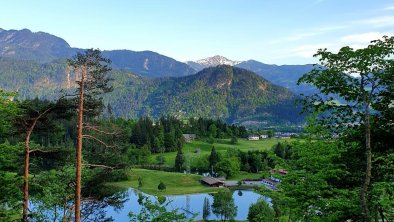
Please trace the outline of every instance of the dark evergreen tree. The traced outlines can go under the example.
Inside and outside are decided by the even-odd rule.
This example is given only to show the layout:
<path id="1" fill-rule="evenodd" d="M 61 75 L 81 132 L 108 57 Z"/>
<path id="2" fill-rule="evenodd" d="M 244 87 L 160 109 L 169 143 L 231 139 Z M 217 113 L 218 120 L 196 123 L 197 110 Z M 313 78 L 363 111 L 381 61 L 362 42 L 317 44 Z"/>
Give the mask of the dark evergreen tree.
<path id="1" fill-rule="evenodd" d="M 209 166 L 211 171 L 211 175 L 215 174 L 214 173 L 214 169 L 216 165 L 220 160 L 219 154 L 216 151 L 215 147 L 213 146 L 211 150 L 211 152 L 209 158 Z"/>
<path id="2" fill-rule="evenodd" d="M 183 153 L 181 149 L 178 149 L 178 150 L 175 160 L 175 170 L 179 172 L 182 172 L 184 161 L 185 163 L 185 158 Z"/>

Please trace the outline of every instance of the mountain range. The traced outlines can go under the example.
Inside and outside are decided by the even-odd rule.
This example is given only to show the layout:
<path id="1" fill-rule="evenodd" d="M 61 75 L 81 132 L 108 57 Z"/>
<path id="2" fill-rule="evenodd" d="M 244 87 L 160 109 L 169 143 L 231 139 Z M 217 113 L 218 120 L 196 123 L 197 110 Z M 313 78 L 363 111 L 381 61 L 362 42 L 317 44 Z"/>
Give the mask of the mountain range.
<path id="1" fill-rule="evenodd" d="M 103 55 L 112 60 L 112 65 L 114 68 L 127 70 L 150 78 L 161 77 L 176 77 L 190 75 L 196 73 L 204 68 L 220 65 L 229 65 L 247 69 L 259 75 L 275 84 L 285 87 L 298 94 L 302 93 L 309 94 L 315 92 L 312 87 L 303 85 L 299 86 L 296 83 L 301 76 L 312 69 L 313 65 L 275 65 L 265 64 L 256 60 L 240 61 L 234 61 L 218 55 L 195 61 L 188 61 L 184 63 L 163 55 L 150 51 L 113 50 L 109 51 L 103 51 Z M 68 58 L 83 50 L 79 48 L 73 48 L 63 39 L 44 32 L 32 32 L 27 29 L 19 30 L 8 30 L 0 29 L 0 56 L 4 57 L 27 60 L 32 60 L 43 63 L 51 61 L 55 59 Z"/>
<path id="2" fill-rule="evenodd" d="M 85 49 L 76 48 L 72 48 L 65 40 L 50 34 L 43 32 L 32 32 L 28 29 L 18 30 L 8 30 L 0 29 L 0 57 L 14 58 L 20 60 L 30 60 L 42 63 L 47 63 L 57 59 L 70 58 L 78 52 L 82 51 Z M 128 70 L 149 77 L 182 76 L 194 74 L 196 71 L 184 63 L 175 60 L 169 57 L 150 51 L 143 51 L 139 52 L 128 50 L 113 50 L 111 51 L 103 51 L 103 55 L 111 60 L 113 68 Z"/>
<path id="3" fill-rule="evenodd" d="M 103 56 L 110 58 L 114 69 L 111 73 L 115 90 L 104 97 L 104 101 L 111 106 L 114 114 L 121 117 L 132 118 L 147 115 L 154 117 L 162 115 L 175 115 L 185 117 L 198 117 L 221 118 L 230 123 L 259 122 L 270 124 L 282 123 L 287 124 L 299 123 L 303 119 L 298 115 L 299 110 L 293 106 L 296 96 L 292 91 L 295 81 L 303 72 L 311 69 L 311 65 L 285 66 L 267 65 L 254 60 L 244 61 L 232 61 L 221 56 L 216 56 L 192 62 L 183 63 L 166 56 L 150 51 L 137 52 L 128 50 L 103 51 Z M 18 92 L 21 98 L 28 98 L 37 97 L 49 99 L 53 99 L 60 90 L 72 90 L 75 86 L 73 77 L 67 68 L 66 59 L 83 50 L 71 47 L 65 40 L 47 33 L 41 32 L 34 33 L 26 29 L 18 31 L 0 29 L 0 88 Z"/>

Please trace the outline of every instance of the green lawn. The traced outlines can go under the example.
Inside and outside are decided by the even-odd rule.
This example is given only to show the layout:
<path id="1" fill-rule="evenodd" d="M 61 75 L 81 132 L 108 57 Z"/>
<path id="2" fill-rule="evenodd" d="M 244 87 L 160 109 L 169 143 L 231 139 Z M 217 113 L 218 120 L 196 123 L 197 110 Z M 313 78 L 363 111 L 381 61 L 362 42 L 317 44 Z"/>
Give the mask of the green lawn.
<path id="1" fill-rule="evenodd" d="M 179 195 L 184 194 L 197 193 L 216 192 L 219 188 L 213 188 L 205 186 L 201 184 L 200 180 L 202 176 L 191 174 L 186 175 L 186 174 L 170 172 L 159 171 L 142 169 L 131 169 L 131 178 L 127 181 L 109 183 L 109 185 L 113 185 L 117 186 L 138 188 L 138 178 L 141 177 L 143 181 L 143 186 L 139 190 L 146 193 L 153 195 Z M 157 187 L 161 180 L 166 186 L 166 191 L 160 192 Z"/>
<path id="2" fill-rule="evenodd" d="M 238 181 L 246 179 L 258 179 L 262 177 L 262 173 L 249 173 L 244 171 L 240 171 L 240 173 L 233 177 L 228 180 L 231 180 Z"/>
<path id="3" fill-rule="evenodd" d="M 200 140 L 196 140 L 190 143 L 185 143 L 183 149 L 184 154 L 189 155 L 193 158 L 193 157 L 197 157 L 200 155 L 209 155 L 211 151 L 212 146 L 215 146 L 215 149 L 219 152 L 224 152 L 230 148 L 234 148 L 239 149 L 243 151 L 254 150 L 267 150 L 271 148 L 279 142 L 294 141 L 294 139 L 268 139 L 255 141 L 251 141 L 244 139 L 238 139 L 238 143 L 234 145 L 230 143 L 230 139 L 223 139 L 211 144 Z M 165 156 L 165 164 L 168 165 L 173 166 L 175 163 L 176 152 L 163 153 L 164 158 Z M 150 163 L 157 164 L 156 157 L 161 154 L 155 154 L 150 156 Z M 200 149 L 200 153 L 193 152 L 197 149 Z"/>

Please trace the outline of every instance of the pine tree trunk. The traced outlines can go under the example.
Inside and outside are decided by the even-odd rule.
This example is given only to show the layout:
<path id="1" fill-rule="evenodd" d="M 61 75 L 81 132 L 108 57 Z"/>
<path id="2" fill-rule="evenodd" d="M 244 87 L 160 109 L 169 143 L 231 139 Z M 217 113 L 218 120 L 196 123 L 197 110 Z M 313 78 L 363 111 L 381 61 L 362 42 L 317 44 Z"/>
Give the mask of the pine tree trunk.
<path id="1" fill-rule="evenodd" d="M 30 148 L 29 146 L 30 136 L 32 132 L 32 128 L 30 128 L 26 133 L 26 137 L 24 142 L 25 148 L 24 155 L 24 181 L 23 198 L 23 221 L 26 222 L 28 221 L 28 198 L 29 200 L 28 193 L 28 186 L 29 166 L 29 162 Z"/>
<path id="2" fill-rule="evenodd" d="M 365 113 L 365 134 L 366 156 L 366 169 L 364 183 L 361 192 L 361 202 L 364 213 L 364 219 L 366 222 L 370 222 L 370 211 L 368 206 L 368 202 L 367 198 L 368 194 L 368 188 L 370 184 L 371 178 L 372 163 L 371 140 L 371 133 L 370 124 L 369 117 L 370 119 L 369 112 L 369 101 L 368 103 L 366 92 L 364 93 Z"/>
<path id="3" fill-rule="evenodd" d="M 81 214 L 80 210 L 81 202 L 81 186 L 82 164 L 82 141 L 83 119 L 83 114 L 84 92 L 84 80 L 86 72 L 86 66 L 84 66 L 82 70 L 81 82 L 80 83 L 79 104 L 78 120 L 77 125 L 77 137 L 76 158 L 76 175 L 75 196 L 75 222 L 80 222 L 81 220 Z"/>
<path id="4" fill-rule="evenodd" d="M 33 131 L 38 120 L 39 119 L 46 113 L 51 109 L 47 109 L 42 113 L 37 116 L 33 121 L 31 126 L 30 126 L 26 132 L 26 135 L 24 143 L 25 147 L 24 156 L 24 180 L 23 197 L 24 195 L 23 202 L 23 213 L 22 218 L 24 222 L 28 222 L 28 202 L 29 198 L 28 191 L 28 184 L 29 168 L 30 148 L 29 144 L 30 142 L 30 138 Z"/>

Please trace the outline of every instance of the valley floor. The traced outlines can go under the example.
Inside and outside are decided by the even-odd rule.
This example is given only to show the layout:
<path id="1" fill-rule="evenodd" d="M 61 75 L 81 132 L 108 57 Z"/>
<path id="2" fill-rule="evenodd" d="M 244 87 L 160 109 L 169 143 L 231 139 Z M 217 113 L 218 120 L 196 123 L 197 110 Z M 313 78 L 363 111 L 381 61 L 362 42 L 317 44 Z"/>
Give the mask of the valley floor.
<path id="1" fill-rule="evenodd" d="M 201 175 L 193 174 L 188 174 L 172 172 L 134 168 L 130 173 L 130 179 L 126 181 L 114 182 L 109 184 L 112 185 L 127 188 L 131 187 L 152 195 L 177 195 L 197 193 L 202 193 L 217 192 L 218 188 L 202 185 L 200 181 L 202 177 Z M 229 139 L 222 139 L 224 140 L 219 140 L 212 144 L 200 140 L 196 140 L 185 144 L 183 150 L 186 156 L 193 158 L 210 154 L 212 146 L 214 146 L 218 152 L 223 153 L 230 148 L 239 149 L 243 151 L 254 150 L 267 150 L 279 142 L 291 141 L 291 139 L 270 139 L 255 141 L 251 141 L 244 139 L 239 139 L 237 144 L 231 144 Z M 157 164 L 156 157 L 162 154 L 165 158 L 165 165 L 172 166 L 174 165 L 175 161 L 176 152 L 170 152 L 168 153 L 151 155 L 150 162 L 152 164 Z M 258 173 L 241 172 L 230 180 L 236 180 L 236 181 L 244 179 L 256 179 L 260 178 L 262 174 Z M 162 191 L 158 191 L 158 186 L 161 181 L 166 185 L 166 190 Z M 138 178 L 142 178 L 142 187 L 138 187 L 139 185 Z M 197 153 L 196 150 L 200 150 Z"/>

